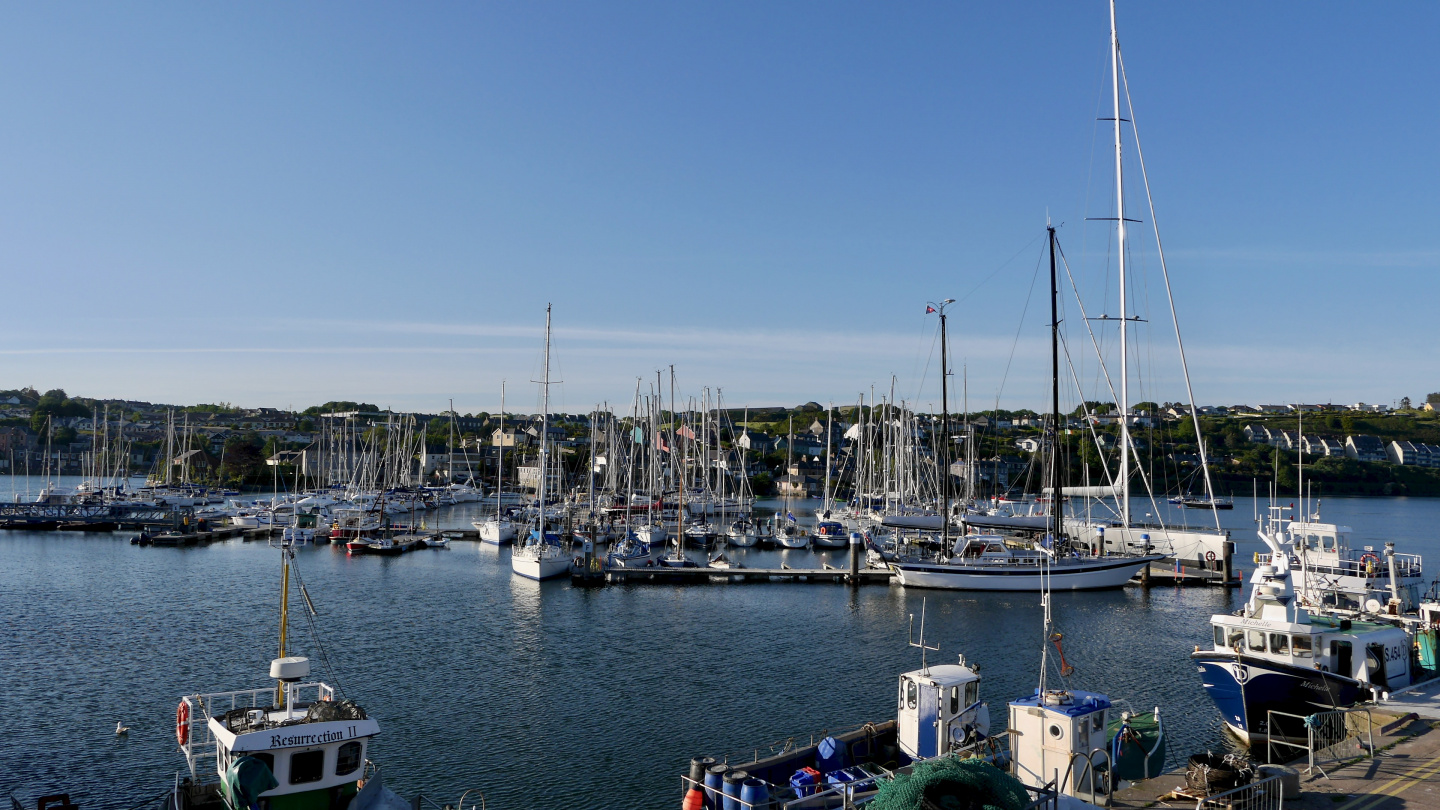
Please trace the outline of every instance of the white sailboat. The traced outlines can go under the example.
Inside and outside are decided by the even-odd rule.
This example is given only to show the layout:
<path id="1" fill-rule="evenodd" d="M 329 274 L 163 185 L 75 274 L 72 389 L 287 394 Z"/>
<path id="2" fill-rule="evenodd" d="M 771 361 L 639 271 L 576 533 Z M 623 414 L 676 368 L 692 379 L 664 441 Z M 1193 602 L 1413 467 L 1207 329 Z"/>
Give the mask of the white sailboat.
<path id="1" fill-rule="evenodd" d="M 1063 489 L 1058 495 L 1101 498 L 1093 503 L 1102 507 L 1115 500 L 1113 519 L 1071 518 L 1064 528 L 1081 542 L 1098 552 L 1144 553 L 1153 549 L 1179 559 L 1215 558 L 1223 555 L 1229 533 L 1221 529 L 1209 472 L 1207 451 L 1199 421 L 1168 274 L 1168 269 L 1148 185 L 1135 117 L 1127 86 L 1125 90 L 1126 115 L 1122 115 L 1121 89 L 1125 76 L 1112 2 L 1110 12 L 1110 53 L 1112 72 L 1112 125 L 1114 153 L 1115 213 L 1113 220 L 1116 226 L 1119 303 L 1119 391 L 1110 381 L 1103 357 L 1099 358 L 1103 378 L 1120 410 L 1119 472 L 1105 487 L 1080 487 Z M 1132 473 L 1140 476 L 1154 505 L 1155 500 L 1132 438 L 1129 393 L 1129 324 L 1140 319 L 1129 312 L 1129 223 L 1139 221 L 1127 218 L 1122 153 L 1122 122 L 1129 122 L 1144 183 L 1157 252 L 1176 337 L 1181 368 L 1190 402 L 1191 418 L 1196 434 L 1205 489 L 1204 496 L 1211 500 L 1214 529 L 1185 528 L 1161 523 L 1146 524 L 1133 521 L 1130 502 Z M 1080 322 L 1088 326 L 1089 318 L 1080 302 Z M 1152 514 L 1161 514 L 1157 504 L 1152 507 Z M 1135 454 L 1137 462 L 1132 468 L 1131 453 Z M 1106 316 L 1096 320 L 1114 320 Z"/>
<path id="2" fill-rule="evenodd" d="M 786 483 L 783 515 L 777 514 L 774 519 L 773 534 L 775 544 L 783 548 L 803 548 L 809 546 L 810 538 L 797 524 L 790 507 L 790 495 L 795 477 L 791 474 L 792 452 L 794 439 L 792 414 L 790 421 L 787 443 Z"/>
<path id="3" fill-rule="evenodd" d="M 523 545 L 514 549 L 511 558 L 512 571 L 519 576 L 539 581 L 568 574 L 570 562 L 561 546 L 559 536 L 545 531 L 547 485 L 550 474 L 548 435 L 550 363 L 551 308 L 547 303 L 544 368 L 544 379 L 542 385 L 542 425 L 538 464 L 539 475 L 536 525 Z"/>
<path id="4" fill-rule="evenodd" d="M 502 514 L 501 492 L 503 476 L 504 430 L 505 408 L 505 383 L 502 379 L 502 397 L 500 415 L 500 443 L 498 447 L 495 498 L 495 517 L 471 523 L 478 531 L 481 542 L 492 545 L 502 545 L 510 543 L 515 539 L 516 531 L 511 521 Z"/>

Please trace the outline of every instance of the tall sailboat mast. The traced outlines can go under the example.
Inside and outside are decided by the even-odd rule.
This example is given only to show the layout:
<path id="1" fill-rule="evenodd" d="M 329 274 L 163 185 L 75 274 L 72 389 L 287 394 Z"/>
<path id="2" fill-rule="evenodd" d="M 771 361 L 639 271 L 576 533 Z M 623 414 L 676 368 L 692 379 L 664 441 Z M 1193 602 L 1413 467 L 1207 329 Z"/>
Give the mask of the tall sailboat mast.
<path id="1" fill-rule="evenodd" d="M 505 442 L 505 393 L 506 381 L 502 379 L 502 394 L 499 425 L 500 440 L 497 455 L 496 496 L 496 512 L 497 534 L 498 539 L 499 526 L 501 515 L 501 491 L 503 484 L 503 462 Z"/>
<path id="2" fill-rule="evenodd" d="M 1130 454 L 1128 380 L 1128 329 L 1126 261 L 1126 232 L 1121 135 L 1119 46 L 1116 19 L 1115 0 L 1110 1 L 1113 115 L 1113 126 L 1115 157 L 1116 217 L 1118 232 L 1118 264 L 1120 307 L 1119 311 L 1120 357 L 1120 450 L 1121 454 L 1119 472 L 1121 485 L 1120 504 L 1123 525 L 1130 525 L 1130 475 L 1129 464 Z"/>
<path id="3" fill-rule="evenodd" d="M 544 526 L 548 469 L 548 426 L 549 404 L 551 316 L 551 305 L 547 302 L 547 308 L 544 357 L 544 380 L 542 386 L 542 426 L 539 456 L 539 480 L 538 491 L 539 499 L 537 520 L 538 528 L 537 542 L 545 543 Z"/>
<path id="4" fill-rule="evenodd" d="M 949 524 L 951 508 L 950 487 L 950 471 L 949 456 L 951 444 L 948 407 L 948 366 L 946 320 L 945 308 L 955 300 L 946 299 L 937 305 L 932 305 L 938 312 L 940 322 L 941 338 L 942 425 L 940 435 L 941 450 L 937 455 L 937 462 L 941 468 L 939 472 L 940 495 L 942 518 L 942 548 L 949 550 Z"/>
<path id="5" fill-rule="evenodd" d="M 1063 523 L 1061 488 L 1060 451 L 1060 433 L 1061 417 L 1059 399 L 1059 381 L 1058 320 L 1055 227 L 1047 225 L 1050 267 L 1052 331 L 1052 408 L 1050 457 L 1051 519 L 1052 544 L 1059 544 Z"/>

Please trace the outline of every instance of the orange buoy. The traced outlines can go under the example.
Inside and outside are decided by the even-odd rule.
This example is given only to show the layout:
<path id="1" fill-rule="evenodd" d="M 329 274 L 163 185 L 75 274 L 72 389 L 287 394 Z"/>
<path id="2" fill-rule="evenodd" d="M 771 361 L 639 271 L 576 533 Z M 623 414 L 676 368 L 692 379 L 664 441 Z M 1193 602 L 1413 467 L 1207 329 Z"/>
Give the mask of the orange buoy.
<path id="1" fill-rule="evenodd" d="M 701 810 L 704 806 L 704 793 L 699 787 L 691 787 L 687 793 L 682 803 L 682 810 Z"/>

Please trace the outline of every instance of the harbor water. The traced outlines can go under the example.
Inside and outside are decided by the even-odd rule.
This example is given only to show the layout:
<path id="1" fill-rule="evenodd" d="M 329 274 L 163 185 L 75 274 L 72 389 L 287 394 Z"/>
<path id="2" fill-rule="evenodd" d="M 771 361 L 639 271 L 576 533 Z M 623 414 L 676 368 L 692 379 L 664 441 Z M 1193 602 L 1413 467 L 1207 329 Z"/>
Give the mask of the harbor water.
<path id="1" fill-rule="evenodd" d="M 312 623 L 295 610 L 290 653 L 310 655 L 317 676 L 339 687 L 381 722 L 382 734 L 371 752 L 389 786 L 406 796 L 420 793 L 453 804 L 467 788 L 483 792 L 488 807 L 675 806 L 687 761 L 700 753 L 742 762 L 777 745 L 892 717 L 896 675 L 919 665 L 919 652 L 906 646 L 909 617 L 927 603 L 926 641 L 941 646 L 931 662 L 951 662 L 959 652 L 981 667 L 982 692 L 998 722 L 1005 701 L 1035 689 L 1042 641 L 1038 595 L 907 590 L 897 585 L 755 584 L 722 586 L 641 584 L 580 590 L 563 581 L 537 583 L 511 576 L 507 549 L 455 541 L 449 549 L 419 551 L 395 558 L 351 557 L 329 545 L 297 549 L 295 565 L 319 613 Z M 0 789 L 25 797 L 66 791 L 86 810 L 125 810 L 165 791 L 185 764 L 174 743 L 174 709 L 181 694 L 267 686 L 267 665 L 276 652 L 280 552 L 262 542 L 225 541 L 195 548 L 145 548 L 129 545 L 129 534 L 0 531 L 0 693 L 8 726 L 0 736 Z M 1237 609 L 1244 594 L 1211 587 L 1133 587 L 1107 592 L 1057 593 L 1052 601 L 1067 660 L 1076 670 L 1065 685 L 1108 693 L 1141 709 L 1159 706 L 1166 720 L 1170 757 L 1231 746 L 1187 656 L 1209 637 L 1208 616 Z M 1353 527 L 1355 545 L 1396 541 L 1398 549 L 1440 565 L 1440 501 L 1417 499 L 1331 499 L 1324 502 L 1323 519 Z M 844 551 L 730 551 L 748 567 L 843 565 Z M 1254 536 L 1249 499 L 1221 517 L 1238 542 L 1237 566 L 1248 573 Z M 468 527 L 480 505 L 467 504 L 427 514 L 431 526 Z M 113 734 L 117 720 L 132 728 L 125 738 Z"/>

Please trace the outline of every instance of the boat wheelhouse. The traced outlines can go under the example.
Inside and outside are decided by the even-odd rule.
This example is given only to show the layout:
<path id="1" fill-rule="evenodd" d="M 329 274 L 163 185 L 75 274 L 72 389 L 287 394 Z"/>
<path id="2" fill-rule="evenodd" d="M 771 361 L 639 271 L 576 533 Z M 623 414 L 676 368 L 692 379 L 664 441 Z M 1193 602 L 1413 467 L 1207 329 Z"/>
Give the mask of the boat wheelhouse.
<path id="1" fill-rule="evenodd" d="M 1369 545 L 1356 549 L 1350 543 L 1351 527 L 1328 523 L 1291 521 L 1277 537 L 1290 553 L 1290 568 L 1301 572 L 1300 595 L 1306 604 L 1359 612 L 1380 613 L 1383 607 L 1387 613 L 1398 614 L 1417 609 L 1424 586 L 1422 559 L 1420 555 L 1395 553 L 1393 543 L 1387 543 L 1381 552 Z"/>

